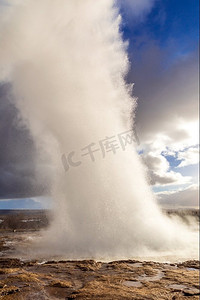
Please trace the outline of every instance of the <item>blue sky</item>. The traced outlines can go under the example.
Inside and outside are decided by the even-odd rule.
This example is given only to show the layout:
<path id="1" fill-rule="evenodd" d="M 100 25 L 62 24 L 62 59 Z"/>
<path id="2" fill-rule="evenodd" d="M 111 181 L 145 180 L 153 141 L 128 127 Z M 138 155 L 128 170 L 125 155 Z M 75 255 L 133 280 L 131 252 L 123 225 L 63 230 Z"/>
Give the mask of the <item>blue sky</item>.
<path id="1" fill-rule="evenodd" d="M 176 192 L 182 191 L 182 195 L 189 190 L 193 192 L 198 181 L 198 170 L 196 146 L 198 142 L 197 131 L 197 121 L 198 117 L 196 113 L 197 102 L 198 62 L 199 18 L 199 4 L 197 0 L 155 0 L 139 0 L 118 0 L 121 4 L 122 24 L 121 28 L 124 40 L 129 40 L 128 52 L 130 63 L 130 70 L 126 81 L 135 83 L 133 94 L 139 98 L 136 120 L 137 130 L 141 143 L 140 151 L 149 170 L 154 184 L 153 189 L 156 193 L 162 191 L 166 192 L 163 202 L 167 202 L 167 192 L 171 191 L 175 193 L 174 201 L 176 201 Z M 20 200 L 6 200 L 0 202 L 0 209 L 41 208 L 49 203 L 41 198 L 28 198 Z M 0 1 L 0 9 L 5 5 L 6 1 Z M 139 6 L 144 2 L 143 8 Z"/>
<path id="2" fill-rule="evenodd" d="M 198 1 L 194 0 L 182 0 L 181 2 L 178 0 L 167 0 L 161 1 L 157 0 L 154 5 L 151 11 L 147 16 L 140 19 L 133 19 L 127 18 L 126 12 L 123 9 L 122 14 L 125 18 L 123 22 L 123 30 L 125 38 L 131 41 L 132 38 L 137 38 L 137 36 L 141 36 L 144 32 L 150 37 L 157 40 L 162 47 L 167 47 L 169 40 L 173 39 L 179 47 L 178 52 L 182 49 L 189 47 L 188 51 L 192 50 L 193 48 L 197 46 L 198 36 L 199 31 L 198 27 L 199 23 L 198 19 L 199 5 Z"/>
<path id="3" fill-rule="evenodd" d="M 23 199 L 17 199 L 1 200 L 0 206 L 1 204 L 1 209 L 42 209 L 43 207 L 42 203 L 37 201 L 34 201 L 34 199 L 25 198 Z"/>
<path id="4" fill-rule="evenodd" d="M 46 197 L 35 197 L 37 198 L 32 198 L 14 199 L 9 199 L 1 200 L 0 205 L 0 209 L 37 209 L 35 210 L 43 209 L 47 209 L 50 207 L 51 199 Z"/>
<path id="5" fill-rule="evenodd" d="M 198 47 L 199 31 L 199 19 L 198 15 L 199 11 L 199 4 L 197 0 L 185 0 L 181 1 L 177 0 L 163 0 L 165 1 L 157 0 L 149 14 L 141 19 L 129 18 L 124 10 L 122 12 L 124 19 L 122 28 L 124 39 L 129 41 L 129 55 L 137 51 L 141 51 L 143 47 L 148 47 L 148 41 L 153 41 L 162 49 L 164 53 L 167 53 L 162 62 L 163 67 L 170 67 L 171 64 L 175 64 L 179 59 L 183 59 L 199 48 Z"/>

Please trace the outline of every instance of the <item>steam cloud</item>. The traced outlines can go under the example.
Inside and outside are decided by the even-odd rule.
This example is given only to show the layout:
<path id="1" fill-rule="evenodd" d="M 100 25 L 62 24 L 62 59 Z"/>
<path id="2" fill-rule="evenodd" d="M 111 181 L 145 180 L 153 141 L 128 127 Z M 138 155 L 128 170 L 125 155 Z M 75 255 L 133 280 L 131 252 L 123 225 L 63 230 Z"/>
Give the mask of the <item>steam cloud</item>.
<path id="1" fill-rule="evenodd" d="M 0 52 L 1 80 L 12 82 L 16 105 L 34 138 L 40 156 L 48 156 L 50 160 L 50 168 L 52 175 L 52 183 L 51 193 L 54 200 L 54 219 L 49 229 L 44 232 L 40 247 L 54 254 L 63 254 L 70 258 L 93 257 L 97 258 L 120 257 L 131 257 L 152 252 L 180 250 L 190 244 L 193 237 L 187 228 L 163 215 L 158 206 L 147 183 L 146 173 L 134 147 L 130 146 L 124 151 L 118 151 L 115 155 L 109 152 L 103 160 L 100 152 L 95 152 L 95 163 L 85 159 L 79 167 L 71 168 L 69 172 L 64 171 L 61 160 L 62 154 L 74 150 L 77 156 L 82 148 L 91 143 L 129 130 L 131 126 L 131 115 L 136 105 L 136 100 L 131 97 L 131 87 L 126 84 L 124 78 L 128 70 L 128 60 L 126 52 L 126 45 L 122 40 L 120 32 L 120 16 L 113 0 L 49 0 L 35 1 L 30 0 L 21 2 L 9 8 L 1 26 Z"/>

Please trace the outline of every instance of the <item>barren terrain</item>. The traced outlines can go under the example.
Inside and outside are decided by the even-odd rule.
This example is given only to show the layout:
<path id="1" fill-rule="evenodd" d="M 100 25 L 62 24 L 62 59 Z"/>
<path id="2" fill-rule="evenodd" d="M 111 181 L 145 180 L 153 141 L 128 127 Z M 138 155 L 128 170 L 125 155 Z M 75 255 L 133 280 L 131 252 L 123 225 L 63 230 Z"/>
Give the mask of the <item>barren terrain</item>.
<path id="1" fill-rule="evenodd" d="M 199 299 L 199 261 L 188 261 L 180 263 L 162 263 L 150 261 L 130 260 L 125 260 L 109 262 L 99 262 L 92 260 L 73 261 L 63 260 L 55 260 L 47 261 L 39 259 L 20 259 L 18 251 L 19 244 L 25 252 L 28 241 L 27 237 L 34 236 L 40 233 L 38 229 L 47 225 L 48 222 L 46 216 L 37 212 L 33 215 L 23 216 L 23 220 L 29 219 L 29 222 L 20 222 L 24 225 L 19 227 L 20 217 L 18 213 L 18 230 L 17 225 L 13 226 L 10 217 L 10 226 L 6 225 L 6 215 L 0 217 L 5 223 L 1 222 L 0 241 L 1 258 L 0 259 L 0 299 L 6 300 L 11 299 L 19 300 L 26 299 L 93 299 L 159 299 Z M 29 224 L 25 229 L 24 224 Z"/>

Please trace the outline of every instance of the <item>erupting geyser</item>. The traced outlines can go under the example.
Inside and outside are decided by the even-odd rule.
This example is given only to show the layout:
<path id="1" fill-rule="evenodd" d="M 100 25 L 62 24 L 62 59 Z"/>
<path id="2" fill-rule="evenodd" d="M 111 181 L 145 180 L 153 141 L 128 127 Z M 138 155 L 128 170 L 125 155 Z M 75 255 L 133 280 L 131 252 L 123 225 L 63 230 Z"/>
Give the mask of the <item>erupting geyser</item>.
<path id="1" fill-rule="evenodd" d="M 98 258 L 119 257 L 131 257 L 151 251 L 164 251 L 181 248 L 190 243 L 190 232 L 180 224 L 174 222 L 162 214 L 147 183 L 145 172 L 139 157 L 132 144 L 126 144 L 125 150 L 119 139 L 121 135 L 131 129 L 131 115 L 135 106 L 135 100 L 131 96 L 131 87 L 126 84 L 124 78 L 128 69 L 128 60 L 124 43 L 119 30 L 120 17 L 113 0 L 30 0 L 20 2 L 9 9 L 2 28 L 0 50 L 1 77 L 12 82 L 17 106 L 23 118 L 27 123 L 38 147 L 50 155 L 52 168 L 52 183 L 51 193 L 54 200 L 54 219 L 49 229 L 45 232 L 40 246 L 52 254 L 63 254 L 70 258 L 94 257 Z M 66 161 L 70 152 L 69 171 L 63 168 L 61 157 Z"/>

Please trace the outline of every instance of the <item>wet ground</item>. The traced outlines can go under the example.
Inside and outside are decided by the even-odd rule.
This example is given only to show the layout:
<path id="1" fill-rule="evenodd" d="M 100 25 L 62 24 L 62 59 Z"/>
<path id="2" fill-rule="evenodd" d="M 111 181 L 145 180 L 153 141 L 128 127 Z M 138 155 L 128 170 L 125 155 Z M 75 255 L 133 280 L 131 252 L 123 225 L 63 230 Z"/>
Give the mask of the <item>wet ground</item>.
<path id="1" fill-rule="evenodd" d="M 21 232 L 0 231 L 0 248 L 1 252 L 0 265 L 0 299 L 6 300 L 11 299 L 17 300 L 28 299 L 53 299 L 111 299 L 156 299 L 160 300 L 165 299 L 199 299 L 200 295 L 199 290 L 199 262 L 194 260 L 183 262 L 185 263 L 160 263 L 151 261 L 125 260 L 109 262 L 97 262 L 93 260 L 71 261 L 64 260 L 60 261 L 53 260 L 49 261 L 41 260 L 28 260 L 29 255 L 26 250 L 31 238 L 40 234 L 36 231 L 30 232 L 19 231 Z M 21 253 L 17 250 L 20 244 Z M 22 254 L 23 258 L 19 259 Z"/>

